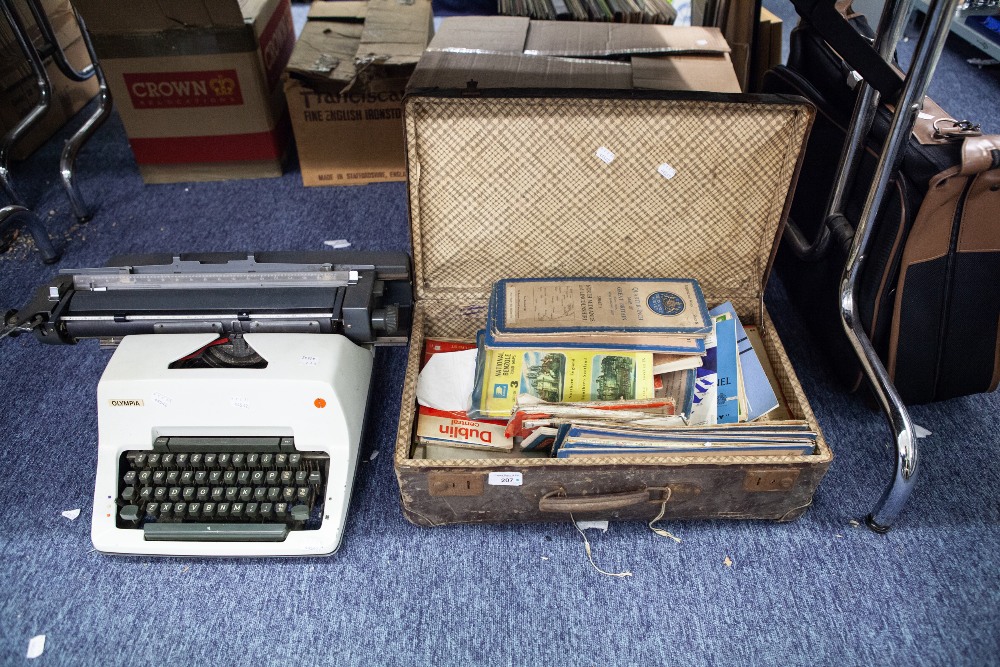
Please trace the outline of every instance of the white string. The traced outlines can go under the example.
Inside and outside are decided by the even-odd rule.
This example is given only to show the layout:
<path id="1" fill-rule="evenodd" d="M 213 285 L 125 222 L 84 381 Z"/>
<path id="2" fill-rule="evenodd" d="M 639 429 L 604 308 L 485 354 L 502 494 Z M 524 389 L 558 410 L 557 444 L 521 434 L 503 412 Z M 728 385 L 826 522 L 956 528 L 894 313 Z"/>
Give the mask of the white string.
<path id="1" fill-rule="evenodd" d="M 571 512 L 570 515 L 571 521 L 583 539 L 586 553 L 591 564 L 598 572 L 607 576 L 616 577 L 630 577 L 634 575 L 629 571 L 625 571 L 618 573 L 612 573 L 604 570 L 597 566 L 593 558 L 591 546 L 585 533 L 577 524 Z"/>
<path id="2" fill-rule="evenodd" d="M 681 539 L 664 529 L 655 527 L 655 524 L 662 519 L 665 513 L 667 503 L 673 493 L 670 487 L 665 487 L 665 495 L 662 501 L 660 511 L 656 517 L 647 524 L 650 530 L 659 536 L 671 539 L 678 543 L 681 543 Z"/>

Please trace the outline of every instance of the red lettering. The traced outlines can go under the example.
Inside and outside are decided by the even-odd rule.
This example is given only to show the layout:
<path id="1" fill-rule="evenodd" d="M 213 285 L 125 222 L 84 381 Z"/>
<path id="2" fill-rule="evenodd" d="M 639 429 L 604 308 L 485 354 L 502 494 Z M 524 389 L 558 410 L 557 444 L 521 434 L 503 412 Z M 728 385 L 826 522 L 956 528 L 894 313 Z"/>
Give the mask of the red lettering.
<path id="1" fill-rule="evenodd" d="M 215 70 L 209 71 L 129 73 L 122 74 L 135 108 L 170 108 L 238 105 L 244 104 L 238 74 L 235 70 Z"/>

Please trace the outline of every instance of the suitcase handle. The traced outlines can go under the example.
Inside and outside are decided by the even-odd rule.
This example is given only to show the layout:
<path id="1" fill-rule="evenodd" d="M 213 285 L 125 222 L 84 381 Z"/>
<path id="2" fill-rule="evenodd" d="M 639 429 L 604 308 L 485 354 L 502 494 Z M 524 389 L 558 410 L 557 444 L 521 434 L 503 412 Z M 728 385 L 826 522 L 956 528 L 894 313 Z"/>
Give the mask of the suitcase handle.
<path id="1" fill-rule="evenodd" d="M 839 12 L 833 0 L 791 0 L 800 17 L 809 23 L 837 53 L 875 89 L 879 92 L 883 101 L 895 103 L 899 97 L 903 86 L 902 78 L 864 36 L 857 32 L 848 22 L 847 18 Z"/>
<path id="2" fill-rule="evenodd" d="M 539 510 L 543 512 L 575 512 L 604 511 L 618 509 L 647 502 L 650 500 L 650 494 L 648 489 L 636 491 L 579 496 L 566 496 L 563 489 L 550 492 L 539 500 Z"/>
<path id="3" fill-rule="evenodd" d="M 808 241 L 803 233 L 791 218 L 787 219 L 784 231 L 784 238 L 790 248 L 798 258 L 804 261 L 819 261 L 825 257 L 832 243 L 840 247 L 845 255 L 849 253 L 853 238 L 854 230 L 852 225 L 842 213 L 835 213 L 826 219 L 814 241 Z"/>

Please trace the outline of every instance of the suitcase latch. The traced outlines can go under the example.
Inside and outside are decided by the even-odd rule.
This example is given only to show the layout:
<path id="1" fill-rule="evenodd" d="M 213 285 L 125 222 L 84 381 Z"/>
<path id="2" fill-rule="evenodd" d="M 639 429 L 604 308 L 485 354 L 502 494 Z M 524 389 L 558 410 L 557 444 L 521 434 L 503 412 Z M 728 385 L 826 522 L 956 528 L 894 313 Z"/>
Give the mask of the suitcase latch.
<path id="1" fill-rule="evenodd" d="M 458 497 L 462 496 L 469 497 L 482 495 L 485 487 L 485 475 L 481 473 L 439 472 L 429 472 L 428 477 L 428 491 L 430 496 L 453 496 Z"/>
<path id="2" fill-rule="evenodd" d="M 793 488 L 800 473 L 800 469 L 750 469 L 746 475 L 743 487 L 745 491 L 756 492 L 770 492 L 787 491 Z"/>

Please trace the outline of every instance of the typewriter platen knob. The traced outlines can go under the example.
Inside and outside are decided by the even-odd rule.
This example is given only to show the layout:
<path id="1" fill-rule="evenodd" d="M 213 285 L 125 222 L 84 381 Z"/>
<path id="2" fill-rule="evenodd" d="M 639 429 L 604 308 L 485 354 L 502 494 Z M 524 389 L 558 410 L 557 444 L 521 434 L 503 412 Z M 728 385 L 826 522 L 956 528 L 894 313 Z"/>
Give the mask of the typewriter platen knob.
<path id="1" fill-rule="evenodd" d="M 383 309 L 376 309 L 372 311 L 372 328 L 390 335 L 398 332 L 399 322 L 399 311 L 398 306 L 394 304 L 390 304 Z"/>

